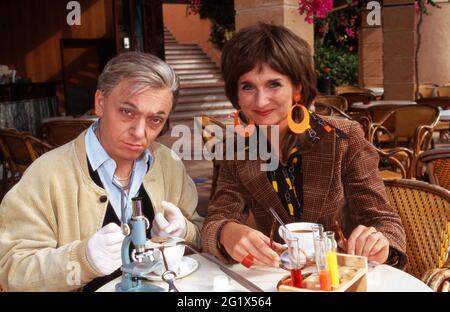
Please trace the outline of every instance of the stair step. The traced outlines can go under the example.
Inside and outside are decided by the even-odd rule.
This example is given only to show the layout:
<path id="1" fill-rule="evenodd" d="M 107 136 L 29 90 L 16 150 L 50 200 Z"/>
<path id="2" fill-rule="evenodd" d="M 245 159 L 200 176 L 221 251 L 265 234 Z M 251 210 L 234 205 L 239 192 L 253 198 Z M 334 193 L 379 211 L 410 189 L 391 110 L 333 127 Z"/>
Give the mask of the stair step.
<path id="1" fill-rule="evenodd" d="M 205 79 L 187 80 L 181 80 L 180 82 L 180 86 L 181 88 L 196 85 L 196 86 L 201 85 L 199 86 L 206 84 L 222 83 L 222 86 L 224 83 L 222 79 L 217 79 L 211 78 L 213 79 Z"/>
<path id="2" fill-rule="evenodd" d="M 208 103 L 221 102 L 227 101 L 227 99 L 222 90 L 222 94 L 212 94 L 204 93 L 196 95 L 188 95 L 184 94 L 179 96 L 178 100 L 178 104 L 182 104 L 201 103 Z"/>
<path id="3" fill-rule="evenodd" d="M 226 101 L 225 102 L 203 103 L 199 103 L 183 104 L 179 103 L 175 108 L 174 112 L 203 112 L 207 110 L 233 109 L 233 107 L 231 103 Z"/>
<path id="4" fill-rule="evenodd" d="M 224 83 L 222 80 L 218 82 L 200 82 L 197 80 L 196 80 L 192 82 L 185 82 L 181 83 L 180 89 L 189 89 L 202 88 L 219 87 L 223 88 L 224 87 Z"/>
<path id="5" fill-rule="evenodd" d="M 167 50 L 201 50 L 199 46 L 195 44 L 169 44 L 165 46 L 166 51 Z"/>
<path id="6" fill-rule="evenodd" d="M 202 115 L 218 117 L 221 116 L 227 116 L 235 112 L 235 109 L 221 109 L 217 110 L 210 110 L 202 112 L 185 112 L 175 113 L 171 115 L 170 120 L 190 120 L 196 117 L 202 116 Z"/>
<path id="7" fill-rule="evenodd" d="M 198 74 L 220 74 L 220 70 L 217 68 L 202 68 L 198 69 L 177 69 L 176 72 L 179 75 Z"/>
<path id="8" fill-rule="evenodd" d="M 222 87 L 209 87 L 211 88 L 205 87 L 199 87 L 197 88 L 186 88 L 180 89 L 179 93 L 179 97 L 185 96 L 202 95 L 214 95 L 212 94 L 224 95 L 224 88 Z"/>
<path id="9" fill-rule="evenodd" d="M 197 69 L 204 68 L 217 69 L 217 65 L 216 64 L 212 62 L 207 62 L 209 63 L 187 64 L 177 64 L 171 65 L 172 68 L 176 70 L 179 69 Z"/>
<path id="10" fill-rule="evenodd" d="M 178 60 L 195 59 L 201 59 L 206 58 L 204 59 L 209 59 L 209 57 L 204 53 L 198 53 L 194 54 L 172 54 L 166 55 L 166 61 Z"/>
<path id="11" fill-rule="evenodd" d="M 184 74 L 178 75 L 180 79 L 186 81 L 190 80 L 203 79 L 219 79 L 223 77 L 220 74 L 216 73 L 214 74 Z"/>
<path id="12" fill-rule="evenodd" d="M 181 64 L 190 64 L 207 63 L 211 63 L 211 59 L 207 57 L 204 57 L 200 58 L 186 59 L 170 60 L 166 60 L 168 64 L 172 65 Z"/>
<path id="13" fill-rule="evenodd" d="M 192 79 L 203 79 L 218 78 L 222 78 L 222 74 L 221 76 L 220 73 L 216 72 L 218 73 L 213 73 L 195 74 L 178 74 L 178 75 L 180 78 L 181 79 L 187 80 Z"/>
<path id="14" fill-rule="evenodd" d="M 201 49 L 191 50 L 171 50 L 165 49 L 165 52 L 166 56 L 173 55 L 203 55 L 204 53 Z"/>

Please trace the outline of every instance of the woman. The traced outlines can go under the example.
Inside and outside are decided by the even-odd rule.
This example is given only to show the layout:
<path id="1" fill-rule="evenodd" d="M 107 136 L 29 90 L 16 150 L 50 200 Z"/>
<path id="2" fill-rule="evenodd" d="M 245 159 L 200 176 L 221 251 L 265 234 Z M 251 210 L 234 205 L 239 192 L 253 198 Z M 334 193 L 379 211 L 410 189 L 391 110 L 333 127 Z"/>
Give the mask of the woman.
<path id="1" fill-rule="evenodd" d="M 272 225 L 272 218 L 269 212 L 270 207 L 274 208 L 286 223 L 297 221 L 313 222 L 323 224 L 326 230 L 335 230 L 335 221 L 339 222 L 348 240 L 348 253 L 367 256 L 369 260 L 385 263 L 396 258 L 399 265 L 405 265 L 405 234 L 399 217 L 389 204 L 378 169 L 378 154 L 364 137 L 362 129 L 357 122 L 320 117 L 307 111 L 316 95 L 314 70 L 308 44 L 284 27 L 259 23 L 241 30 L 229 42 L 222 52 L 222 71 L 227 96 L 247 124 L 263 125 L 279 127 L 279 165 L 276 170 L 265 172 L 260 170 L 261 160 L 238 160 L 226 161 L 220 170 L 216 191 L 208 207 L 208 215 L 202 231 L 202 243 L 204 250 L 216 256 L 225 262 L 240 262 L 247 266 L 256 265 L 279 265 L 280 244 L 271 244 L 269 237 Z M 250 211 L 254 218 L 254 226 L 246 225 Z"/>

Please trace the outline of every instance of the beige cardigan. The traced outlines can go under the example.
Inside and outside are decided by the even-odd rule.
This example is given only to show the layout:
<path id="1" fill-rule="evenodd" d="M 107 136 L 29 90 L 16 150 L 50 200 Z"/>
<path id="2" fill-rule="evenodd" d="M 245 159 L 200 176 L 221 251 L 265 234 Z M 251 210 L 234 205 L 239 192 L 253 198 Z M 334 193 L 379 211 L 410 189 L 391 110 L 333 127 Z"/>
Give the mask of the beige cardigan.
<path id="1" fill-rule="evenodd" d="M 77 139 L 41 156 L 28 169 L 20 181 L 5 196 L 0 206 L 0 285 L 7 290 L 18 291 L 63 291 L 76 290 L 102 274 L 95 271 L 88 262 L 86 256 L 86 245 L 89 238 L 102 226 L 108 202 L 105 198 L 106 192 L 92 181 L 89 174 L 85 149 L 85 131 Z M 162 211 L 161 200 L 167 200 L 179 206 L 187 220 L 186 242 L 196 247 L 200 246 L 200 231 L 203 220 L 196 212 L 198 199 L 195 185 L 188 175 L 181 160 L 166 147 L 154 142 L 150 147 L 154 160 L 144 179 L 143 184 L 156 212 Z"/>

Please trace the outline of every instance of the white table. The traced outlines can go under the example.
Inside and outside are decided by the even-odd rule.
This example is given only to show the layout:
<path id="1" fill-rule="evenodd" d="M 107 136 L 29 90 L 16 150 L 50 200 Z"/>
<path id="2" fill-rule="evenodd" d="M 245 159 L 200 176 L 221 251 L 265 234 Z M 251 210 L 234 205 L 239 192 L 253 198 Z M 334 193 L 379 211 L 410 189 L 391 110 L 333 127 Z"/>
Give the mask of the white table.
<path id="1" fill-rule="evenodd" d="M 450 110 L 441 110 L 440 113 L 440 120 L 441 122 L 445 122 L 450 121 Z"/>
<path id="2" fill-rule="evenodd" d="M 387 265 L 379 265 L 377 266 L 369 265 L 368 278 L 368 292 L 431 292 L 432 290 L 425 284 L 411 275 Z M 176 286 L 180 292 L 213 292 L 213 281 L 215 276 L 224 274 L 217 265 L 205 259 L 198 255 L 189 255 L 199 262 L 199 268 L 190 275 L 175 281 Z M 267 292 L 275 292 L 277 283 L 282 277 L 289 274 L 288 272 L 278 268 L 266 267 L 261 267 L 248 269 L 239 264 L 237 264 L 230 267 L 235 271 L 251 281 Z M 120 282 L 120 277 L 99 288 L 98 292 L 110 292 L 115 290 L 115 285 Z M 230 278 L 230 292 L 237 292 L 248 291 L 243 287 Z M 166 289 L 167 289 L 167 284 L 163 282 L 151 282 Z"/>
<path id="3" fill-rule="evenodd" d="M 365 87 L 365 88 L 370 90 L 376 97 L 379 97 L 383 95 L 384 93 L 384 88 L 382 87 Z"/>
<path id="4" fill-rule="evenodd" d="M 389 105 L 394 106 L 398 106 L 413 105 L 418 104 L 414 101 L 398 100 L 391 100 L 393 101 L 388 100 L 385 100 L 381 101 L 371 101 L 367 103 L 360 102 L 356 102 L 351 105 L 351 109 L 362 110 L 366 110 L 375 107 Z"/>

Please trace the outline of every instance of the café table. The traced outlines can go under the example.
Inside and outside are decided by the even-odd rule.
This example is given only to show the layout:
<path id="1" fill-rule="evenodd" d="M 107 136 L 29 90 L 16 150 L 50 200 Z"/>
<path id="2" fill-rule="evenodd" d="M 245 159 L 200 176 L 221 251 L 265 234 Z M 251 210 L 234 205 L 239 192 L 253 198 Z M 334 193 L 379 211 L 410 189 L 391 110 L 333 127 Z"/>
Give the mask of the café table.
<path id="1" fill-rule="evenodd" d="M 438 119 L 442 122 L 449 122 L 450 120 L 450 110 L 441 110 L 440 113 L 440 119 Z"/>
<path id="2" fill-rule="evenodd" d="M 387 265 L 376 265 L 369 263 L 367 279 L 367 292 L 430 292 L 432 291 L 428 286 L 418 279 L 411 275 Z M 191 274 L 179 279 L 175 280 L 175 284 L 180 292 L 211 292 L 215 290 L 213 283 L 215 277 L 225 275 L 216 264 L 198 255 L 188 255 L 199 263 L 197 270 Z M 253 267 L 248 269 L 240 264 L 234 264 L 229 267 L 258 286 L 266 292 L 275 292 L 278 281 L 289 273 L 283 269 L 270 267 Z M 115 291 L 115 285 L 120 282 L 120 277 L 111 281 L 100 288 L 96 291 L 103 292 L 111 292 Z M 244 292 L 248 290 L 230 278 L 227 291 L 234 292 Z M 151 283 L 167 290 L 168 288 L 167 284 L 161 281 L 152 281 Z"/>
<path id="3" fill-rule="evenodd" d="M 378 107 L 383 106 L 398 106 L 413 105 L 418 104 L 414 101 L 402 100 L 384 100 L 380 101 L 371 101 L 367 103 L 360 102 L 356 102 L 351 105 L 350 109 L 353 110 L 367 110 Z"/>
<path id="4" fill-rule="evenodd" d="M 364 88 L 368 89 L 378 98 L 382 97 L 384 93 L 384 88 L 382 87 L 366 87 Z"/>

